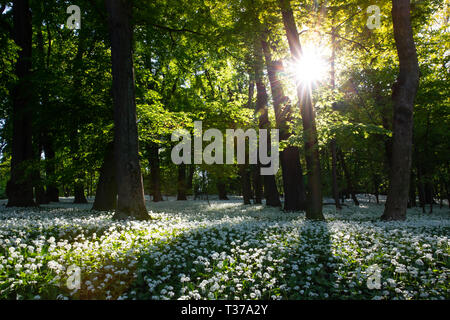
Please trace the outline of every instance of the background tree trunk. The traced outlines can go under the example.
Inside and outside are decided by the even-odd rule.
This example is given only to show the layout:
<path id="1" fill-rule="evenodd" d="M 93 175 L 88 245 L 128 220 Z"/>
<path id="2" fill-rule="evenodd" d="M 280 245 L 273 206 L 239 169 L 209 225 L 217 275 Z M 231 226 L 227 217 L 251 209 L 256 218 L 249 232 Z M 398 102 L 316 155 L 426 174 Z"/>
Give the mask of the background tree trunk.
<path id="1" fill-rule="evenodd" d="M 320 162 L 318 150 L 318 139 L 315 121 L 315 115 L 311 98 L 311 89 L 308 85 L 297 83 L 297 95 L 299 100 L 302 118 L 304 139 L 305 143 L 305 155 L 307 168 L 308 184 L 308 204 L 306 212 L 306 218 L 316 220 L 323 220 L 324 218 L 322 211 L 322 190 L 320 172 Z M 302 50 L 298 32 L 290 2 L 290 0 L 279 0 L 283 21 L 292 57 L 295 60 L 300 60 L 302 55 Z"/>
<path id="2" fill-rule="evenodd" d="M 379 193 L 380 179 L 378 175 L 376 174 L 374 174 L 372 179 L 373 181 L 375 195 L 376 199 L 376 203 L 379 204 Z"/>
<path id="3" fill-rule="evenodd" d="M 262 204 L 263 193 L 263 189 L 262 178 L 260 174 L 260 165 L 258 164 L 256 165 L 252 165 L 251 169 L 253 180 L 254 204 Z M 253 194 L 251 194 L 250 198 L 253 198 Z"/>
<path id="4" fill-rule="evenodd" d="M 393 89 L 392 97 L 394 104 L 393 139 L 392 148 L 392 156 L 390 182 L 385 210 L 381 218 L 384 220 L 402 220 L 406 219 L 406 213 L 408 198 L 410 178 L 412 147 L 413 121 L 413 115 L 414 101 L 419 82 L 419 69 L 416 51 L 411 24 L 410 5 L 410 0 L 393 0 L 392 17 L 393 17 L 394 35 L 396 45 L 399 59 L 400 69 L 398 77 Z"/>
<path id="5" fill-rule="evenodd" d="M 262 48 L 260 42 L 256 41 L 255 48 L 255 78 L 257 93 L 257 97 L 255 109 L 255 113 L 259 116 L 259 128 L 270 130 L 270 125 L 269 121 L 267 104 L 268 100 L 266 88 L 263 79 L 263 63 Z M 267 206 L 280 207 L 281 203 L 278 190 L 276 184 L 275 175 L 263 175 L 264 193 Z M 270 134 L 268 134 L 268 144 L 267 151 L 271 150 L 270 145 Z M 259 169 L 257 174 L 260 174 Z M 258 164 L 259 162 L 259 155 L 258 157 Z"/>
<path id="6" fill-rule="evenodd" d="M 36 205 L 33 199 L 33 189 L 31 171 L 26 169 L 33 157 L 32 143 L 31 98 L 31 85 L 30 81 L 31 71 L 32 47 L 32 31 L 31 14 L 28 0 L 14 0 L 12 9 L 13 13 L 13 38 L 16 44 L 19 48 L 15 71 L 17 78 L 17 84 L 12 91 L 12 112 L 13 132 L 12 145 L 11 176 L 7 186 L 8 207 L 16 206 L 21 207 L 27 207 Z"/>
<path id="7" fill-rule="evenodd" d="M 159 144 L 151 142 L 149 149 L 149 153 L 150 157 L 149 161 L 150 163 L 151 187 L 151 193 L 153 197 L 153 202 L 159 202 L 163 200 L 162 198 L 161 189 L 160 173 L 159 150 Z"/>
<path id="8" fill-rule="evenodd" d="M 250 180 L 250 171 L 248 167 L 248 164 L 239 164 L 239 170 L 241 178 L 242 186 L 242 191 L 244 204 L 247 205 L 251 204 L 252 192 Z"/>
<path id="9" fill-rule="evenodd" d="M 336 209 L 340 210 L 342 207 L 339 200 L 339 192 L 337 178 L 337 148 L 336 141 L 337 140 L 333 139 L 330 143 L 331 152 L 332 156 L 332 187 L 332 192 L 333 198 L 335 202 Z M 376 186 L 376 194 L 378 194 L 378 190 L 378 186 Z M 378 202 L 378 195 L 377 196 L 377 204 Z"/>
<path id="10" fill-rule="evenodd" d="M 350 193 L 351 197 L 353 201 L 356 206 L 359 206 L 359 202 L 356 196 L 352 177 L 351 173 L 350 173 L 346 164 L 344 155 L 342 151 L 338 149 L 338 156 L 340 160 L 341 166 L 344 172 L 345 177 L 347 182 L 347 192 Z"/>
<path id="11" fill-rule="evenodd" d="M 75 182 L 74 185 L 74 203 L 79 204 L 84 204 L 88 203 L 88 202 L 85 196 L 84 190 L 84 186 L 82 182 Z"/>
<path id="12" fill-rule="evenodd" d="M 186 166 L 185 164 L 182 164 L 178 165 L 178 185 L 177 200 L 187 200 L 186 193 Z"/>
<path id="13" fill-rule="evenodd" d="M 330 143 L 331 155 L 331 177 L 332 195 L 335 202 L 336 209 L 341 210 L 342 208 L 339 201 L 339 192 L 337 178 L 337 143 L 335 138 L 333 138 Z M 332 54 L 330 64 L 330 68 L 331 86 L 334 91 L 335 88 L 335 77 L 336 77 L 335 73 L 336 51 L 336 29 L 332 26 L 332 35 L 331 40 Z M 335 104 L 332 105 L 333 110 L 335 110 Z"/>
<path id="14" fill-rule="evenodd" d="M 53 202 L 59 202 L 59 190 L 55 182 L 55 152 L 53 148 L 52 139 L 51 135 L 46 132 L 43 139 L 43 150 L 44 150 L 46 165 L 45 163 L 46 178 L 47 182 L 46 187 L 46 197 L 48 201 Z"/>
<path id="15" fill-rule="evenodd" d="M 189 172 L 187 182 L 187 190 L 192 190 L 193 186 L 193 180 L 195 168 L 193 164 L 192 164 L 188 166 L 189 170 L 188 168 Z"/>
<path id="16" fill-rule="evenodd" d="M 114 142 L 108 144 L 105 154 L 102 166 L 100 170 L 100 175 L 96 191 L 95 200 L 93 205 L 92 210 L 101 211 L 110 211 L 116 209 L 117 205 L 117 187 L 115 175 L 114 147 Z"/>
<path id="17" fill-rule="evenodd" d="M 411 207 L 416 207 L 417 203 L 416 202 L 416 190 L 415 177 L 413 172 L 411 172 L 410 184 L 409 191 L 409 195 L 408 208 Z"/>
<path id="18" fill-rule="evenodd" d="M 35 166 L 37 166 L 33 169 L 34 173 L 33 180 L 35 195 L 35 200 L 37 205 L 44 204 L 48 204 L 49 202 L 46 197 L 46 193 L 45 190 L 41 176 L 40 169 L 40 164 L 41 160 L 40 157 L 42 150 L 40 146 L 40 142 L 36 143 L 39 145 L 39 149 L 36 154 L 36 159 Z"/>
<path id="19" fill-rule="evenodd" d="M 282 172 L 284 195 L 284 211 L 295 211 L 306 210 L 306 192 L 303 179 L 303 171 L 300 162 L 300 152 L 297 146 L 289 146 L 280 152 L 280 161 Z M 268 39 L 263 39 L 262 44 L 272 95 L 274 110 L 276 118 L 277 127 L 280 131 L 280 141 L 286 140 L 292 135 L 289 131 L 289 124 L 292 119 L 292 114 L 291 105 L 288 98 L 284 94 L 281 82 L 278 77 L 278 73 L 282 71 L 282 61 L 272 61 L 272 55 L 268 43 Z"/>
<path id="20" fill-rule="evenodd" d="M 227 196 L 226 187 L 226 183 L 222 181 L 218 181 L 220 182 L 217 182 L 217 188 L 218 192 L 219 200 L 229 200 L 229 198 Z"/>
<path id="21" fill-rule="evenodd" d="M 143 185 L 138 153 L 138 136 L 137 127 L 133 62 L 132 55 L 132 39 L 133 29 L 130 21 L 132 14 L 132 1 L 116 0 L 106 0 L 106 4 L 111 42 L 112 67 L 114 114 L 114 135 L 115 147 L 114 156 L 116 164 L 116 175 L 118 190 L 118 197 L 117 208 L 114 218 L 119 219 L 131 217 L 141 220 L 150 219 L 145 204 Z"/>

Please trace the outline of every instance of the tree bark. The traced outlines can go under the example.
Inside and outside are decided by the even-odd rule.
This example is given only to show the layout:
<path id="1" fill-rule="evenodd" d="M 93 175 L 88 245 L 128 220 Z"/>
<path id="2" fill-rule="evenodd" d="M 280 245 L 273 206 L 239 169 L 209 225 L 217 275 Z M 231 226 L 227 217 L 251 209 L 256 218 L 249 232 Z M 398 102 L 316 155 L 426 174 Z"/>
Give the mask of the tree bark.
<path id="1" fill-rule="evenodd" d="M 393 18 L 394 34 L 400 65 L 400 69 L 398 77 L 393 89 L 392 97 L 394 104 L 393 138 L 392 149 L 392 156 L 390 182 L 385 210 L 381 218 L 384 220 L 402 220 L 406 219 L 406 213 L 408 198 L 410 178 L 412 147 L 413 121 L 413 115 L 414 101 L 419 82 L 419 69 L 416 51 L 411 24 L 410 5 L 410 0 L 393 0 L 392 16 Z"/>
<path id="2" fill-rule="evenodd" d="M 195 168 L 193 164 L 192 164 L 190 165 L 189 166 L 189 171 L 187 183 L 187 190 L 192 190 L 193 187 L 193 183 L 194 171 Z"/>
<path id="3" fill-rule="evenodd" d="M 12 9 L 14 26 L 12 35 L 15 42 L 19 48 L 18 57 L 15 68 L 15 72 L 17 79 L 17 84 L 12 91 L 12 113 L 13 131 L 12 144 L 11 177 L 7 185 L 8 207 L 27 207 L 36 205 L 33 199 L 33 189 L 31 171 L 26 169 L 33 157 L 32 143 L 31 98 L 30 82 L 31 70 L 32 48 L 32 31 L 31 14 L 28 0 L 14 0 Z"/>
<path id="4" fill-rule="evenodd" d="M 84 204 L 88 203 L 88 202 L 85 196 L 84 190 L 84 186 L 82 182 L 75 182 L 74 185 L 74 202 L 72 203 L 79 204 Z"/>
<path id="5" fill-rule="evenodd" d="M 36 157 L 35 161 L 35 166 L 33 169 L 34 173 L 33 180 L 35 195 L 35 200 L 37 205 L 44 204 L 48 204 L 49 202 L 46 197 L 46 193 L 45 190 L 41 176 L 40 170 L 41 154 L 42 151 L 41 142 L 39 138 L 37 140 L 38 149 L 35 156 Z"/>
<path id="6" fill-rule="evenodd" d="M 379 193 L 380 179 L 378 175 L 374 174 L 373 177 L 374 192 L 375 192 L 376 202 L 377 204 L 381 203 L 379 201 Z"/>
<path id="7" fill-rule="evenodd" d="M 255 49 L 255 79 L 257 94 L 257 98 L 255 108 L 255 112 L 259 117 L 259 128 L 270 130 L 270 126 L 267 106 L 268 98 L 266 88 L 263 79 L 263 63 L 262 48 L 259 42 L 256 40 Z M 264 193 L 267 206 L 281 207 L 281 203 L 278 190 L 276 184 L 275 175 L 263 175 Z M 270 145 L 270 135 L 268 134 L 268 144 L 267 151 L 271 150 Z M 259 162 L 259 156 L 258 158 L 258 164 Z"/>
<path id="8" fill-rule="evenodd" d="M 409 208 L 412 207 L 416 207 L 417 203 L 416 202 L 416 192 L 415 177 L 412 171 L 411 173 L 410 183 L 409 192 L 409 199 L 407 207 Z"/>
<path id="9" fill-rule="evenodd" d="M 445 185 L 445 186 L 447 197 L 448 205 L 450 209 L 450 184 L 446 182 Z"/>
<path id="10" fill-rule="evenodd" d="M 251 204 L 252 193 L 250 179 L 250 174 L 249 169 L 247 164 L 239 164 L 239 172 L 241 177 L 242 187 L 242 192 L 244 204 L 247 205 Z"/>
<path id="11" fill-rule="evenodd" d="M 95 200 L 93 205 L 92 210 L 101 211 L 111 211 L 116 209 L 117 205 L 117 186 L 115 174 L 114 147 L 114 142 L 108 144 L 101 169 L 96 191 Z"/>
<path id="12" fill-rule="evenodd" d="M 337 178 L 337 148 L 336 141 L 337 140 L 333 139 L 330 143 L 331 152 L 332 156 L 332 193 L 335 203 L 336 209 L 340 210 L 343 208 L 342 207 L 339 200 L 339 192 Z M 377 204 L 378 202 L 378 191 L 377 192 Z M 378 185 L 377 187 L 376 185 L 377 191 L 378 189 Z"/>
<path id="13" fill-rule="evenodd" d="M 217 188 L 218 192 L 219 200 L 229 200 L 229 198 L 227 196 L 226 187 L 226 183 L 222 181 L 218 181 L 217 184 Z"/>
<path id="14" fill-rule="evenodd" d="M 41 176 L 40 168 L 41 158 L 41 154 L 43 150 L 43 143 L 44 135 L 42 132 L 42 126 L 39 126 L 39 128 L 32 130 L 35 137 L 35 152 L 36 150 L 35 158 L 36 162 L 34 182 L 36 204 L 48 204 L 49 200 L 47 199 L 45 190 Z M 38 61 L 40 69 L 45 71 L 44 48 L 42 29 L 41 28 L 43 22 L 42 20 L 37 23 L 36 31 L 37 35 Z M 45 91 L 39 88 L 39 95 L 43 106 L 46 106 L 48 102 L 48 97 Z M 42 12 L 39 12 L 39 15 L 42 16 Z"/>
<path id="15" fill-rule="evenodd" d="M 259 164 L 255 165 L 254 164 L 251 168 L 253 179 L 254 204 L 262 204 L 263 193 L 263 189 L 262 178 L 260 174 L 260 168 L 261 168 Z M 251 198 L 253 198 L 253 194 L 251 192 Z"/>
<path id="16" fill-rule="evenodd" d="M 339 201 L 339 192 L 337 178 L 337 143 L 335 138 L 333 138 L 330 143 L 331 155 L 331 177 L 332 195 L 335 202 L 336 209 L 340 210 L 342 209 L 341 205 Z M 330 69 L 331 82 L 331 86 L 334 91 L 335 87 L 335 80 L 336 76 L 335 73 L 336 51 L 336 29 L 332 26 L 332 37 L 331 41 L 332 53 L 330 64 L 331 70 Z M 335 110 L 335 104 L 331 107 Z"/>
<path id="17" fill-rule="evenodd" d="M 297 146 L 289 146 L 280 152 L 280 161 L 282 172 L 284 195 L 284 211 L 299 211 L 306 210 L 306 192 L 303 179 L 303 171 L 300 162 L 300 152 Z M 264 54 L 270 84 L 277 127 L 280 131 L 280 141 L 287 140 L 292 134 L 289 129 L 289 124 L 292 120 L 292 114 L 291 105 L 288 98 L 284 94 L 281 82 L 277 74 L 282 71 L 282 65 L 281 61 L 273 61 L 271 52 L 268 43 L 268 37 L 264 36 L 261 42 Z"/>
<path id="18" fill-rule="evenodd" d="M 178 200 L 182 201 L 187 200 L 186 193 L 186 166 L 185 164 L 182 164 L 178 165 L 178 185 L 177 200 Z"/>
<path id="19" fill-rule="evenodd" d="M 359 206 L 359 202 L 356 196 L 352 177 L 350 173 L 346 164 L 344 155 L 342 151 L 338 149 L 338 155 L 347 183 L 347 192 L 350 193 L 351 197 L 353 201 L 356 206 Z"/>
<path id="20" fill-rule="evenodd" d="M 133 63 L 132 54 L 132 41 L 133 29 L 131 24 L 132 8 L 132 1 L 118 0 L 105 0 L 108 14 L 108 21 L 111 44 L 113 90 L 114 118 L 114 135 L 115 147 L 114 156 L 116 163 L 116 176 L 118 188 L 118 199 L 116 212 L 114 216 L 115 219 L 122 219 L 130 217 L 141 220 L 148 220 L 150 217 L 145 206 L 144 191 L 138 152 L 138 140 Z"/>
<path id="21" fill-rule="evenodd" d="M 51 135 L 48 133 L 44 133 L 43 146 L 45 156 L 45 160 L 46 182 L 47 180 L 46 189 L 46 197 L 48 201 L 53 202 L 59 202 L 59 190 L 55 181 L 56 180 L 55 175 L 55 152 L 53 148 L 52 139 Z"/>
<path id="22" fill-rule="evenodd" d="M 304 139 L 305 143 L 305 155 L 307 168 L 308 184 L 308 191 L 307 196 L 308 200 L 308 204 L 306 212 L 306 218 L 314 220 L 324 220 L 322 209 L 322 190 L 320 172 L 320 162 L 318 150 L 318 139 L 315 118 L 315 114 L 311 98 L 311 86 L 300 83 L 296 83 L 297 95 L 299 100 L 302 118 Z M 301 59 L 302 55 L 302 50 L 298 32 L 290 2 L 290 0 L 279 0 L 279 4 L 288 41 L 292 58 L 297 61 Z"/>
<path id="23" fill-rule="evenodd" d="M 152 202 L 159 202 L 163 200 L 162 198 L 161 189 L 160 173 L 159 150 L 159 146 L 157 143 L 151 142 L 149 149 L 149 155 L 151 181 L 151 193 L 153 197 Z"/>
<path id="24" fill-rule="evenodd" d="M 419 199 L 419 203 L 423 213 L 425 213 L 425 206 L 426 202 L 425 197 L 425 190 L 423 181 L 423 177 L 422 172 L 419 166 L 417 166 L 417 184 Z"/>

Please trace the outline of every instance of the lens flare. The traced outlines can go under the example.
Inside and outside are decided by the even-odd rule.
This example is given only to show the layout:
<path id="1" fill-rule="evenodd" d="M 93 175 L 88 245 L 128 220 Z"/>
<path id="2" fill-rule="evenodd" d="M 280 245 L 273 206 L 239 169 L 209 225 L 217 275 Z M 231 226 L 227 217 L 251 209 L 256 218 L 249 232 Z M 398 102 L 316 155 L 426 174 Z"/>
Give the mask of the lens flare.
<path id="1" fill-rule="evenodd" d="M 323 50 L 319 47 L 311 47 L 303 47 L 303 51 L 302 55 L 300 59 L 295 61 L 291 61 L 287 63 L 287 70 L 290 75 L 295 79 L 298 84 L 306 84 L 310 85 L 321 81 L 326 78 L 329 67 L 325 58 L 324 57 Z"/>

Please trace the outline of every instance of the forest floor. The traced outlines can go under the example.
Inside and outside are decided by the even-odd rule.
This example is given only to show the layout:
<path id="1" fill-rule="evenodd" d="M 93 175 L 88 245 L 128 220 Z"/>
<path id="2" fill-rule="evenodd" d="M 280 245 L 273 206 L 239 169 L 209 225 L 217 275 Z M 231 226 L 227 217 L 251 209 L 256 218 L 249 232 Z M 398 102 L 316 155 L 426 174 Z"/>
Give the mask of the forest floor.
<path id="1" fill-rule="evenodd" d="M 361 196 L 361 204 L 358 208 L 349 201 L 340 213 L 331 204 L 324 207 L 326 222 L 307 222 L 303 213 L 284 213 L 277 209 L 258 205 L 244 206 L 238 198 L 227 201 L 209 200 L 167 201 L 147 204 L 154 220 L 146 222 L 114 222 L 111 213 L 90 212 L 91 205 L 73 205 L 70 198 L 34 209 L 5 208 L 0 202 L 0 298 L 5 299 L 449 299 L 450 251 L 450 212 L 448 205 L 441 209 L 435 206 L 433 214 L 422 214 L 420 208 L 409 209 L 407 222 L 384 222 L 378 221 L 384 208 Z"/>

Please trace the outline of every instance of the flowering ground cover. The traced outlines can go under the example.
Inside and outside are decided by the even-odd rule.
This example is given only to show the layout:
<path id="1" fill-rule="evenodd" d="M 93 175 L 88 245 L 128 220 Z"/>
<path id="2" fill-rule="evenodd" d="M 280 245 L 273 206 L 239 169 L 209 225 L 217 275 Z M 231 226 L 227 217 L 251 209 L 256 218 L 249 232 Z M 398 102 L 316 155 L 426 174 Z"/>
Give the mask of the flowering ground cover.
<path id="1" fill-rule="evenodd" d="M 449 243 L 450 219 L 448 206 L 442 209 L 435 209 L 432 215 L 422 214 L 420 209 L 409 209 L 407 222 L 379 222 L 383 207 L 363 200 L 360 208 L 348 203 L 340 213 L 331 206 L 324 206 L 326 222 L 310 222 L 305 220 L 304 213 L 284 213 L 276 209 L 256 205 L 244 206 L 239 199 L 229 201 L 168 201 L 147 204 L 153 220 L 146 222 L 126 221 L 120 222 L 112 221 L 112 213 L 101 213 L 90 211 L 90 205 L 73 205 L 68 200 L 34 209 L 0 208 L 0 298 L 5 299 L 449 299 Z M 75 287 L 69 285 L 77 267 L 79 271 L 80 286 Z"/>

